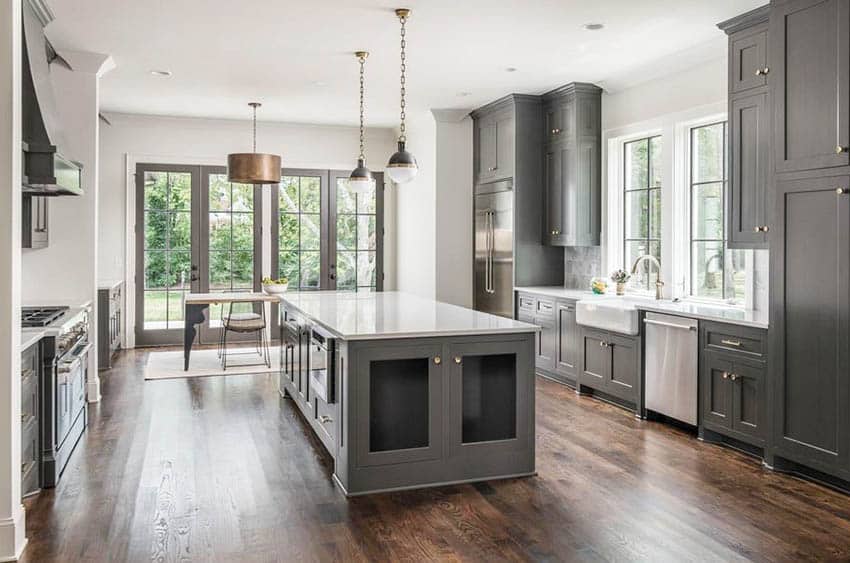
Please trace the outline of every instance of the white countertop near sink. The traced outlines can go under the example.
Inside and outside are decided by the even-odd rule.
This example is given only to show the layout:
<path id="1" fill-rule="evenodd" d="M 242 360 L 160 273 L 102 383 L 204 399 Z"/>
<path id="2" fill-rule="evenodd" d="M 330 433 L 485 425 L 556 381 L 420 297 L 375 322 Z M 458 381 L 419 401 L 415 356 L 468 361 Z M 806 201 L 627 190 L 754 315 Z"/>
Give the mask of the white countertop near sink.
<path id="1" fill-rule="evenodd" d="M 590 299 L 622 299 L 634 302 L 637 308 L 641 310 L 682 316 L 690 318 L 720 322 L 765 329 L 768 329 L 768 312 L 729 307 L 687 301 L 657 300 L 647 297 L 631 294 L 623 296 L 618 296 L 611 294 L 599 295 L 587 290 L 568 289 L 557 286 L 529 286 L 513 288 L 517 291 L 550 297 L 575 300 Z"/>
<path id="2" fill-rule="evenodd" d="M 536 332 L 541 329 L 534 325 L 405 293 L 397 292 L 306 291 L 302 292 L 287 292 L 278 296 L 284 304 L 314 321 L 339 338 L 347 340 L 375 340 L 379 339 L 500 334 L 511 334 Z"/>

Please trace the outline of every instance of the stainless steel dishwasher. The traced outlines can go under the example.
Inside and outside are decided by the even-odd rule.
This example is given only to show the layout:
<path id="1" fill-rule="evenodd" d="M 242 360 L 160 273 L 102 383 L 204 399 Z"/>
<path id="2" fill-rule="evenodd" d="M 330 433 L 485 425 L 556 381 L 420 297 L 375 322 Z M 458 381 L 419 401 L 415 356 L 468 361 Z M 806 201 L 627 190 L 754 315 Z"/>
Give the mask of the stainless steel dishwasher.
<path id="1" fill-rule="evenodd" d="M 645 403 L 646 409 L 695 426 L 697 425 L 698 378 L 698 324 L 696 320 L 680 317 L 647 312 L 644 317 L 645 329 Z"/>

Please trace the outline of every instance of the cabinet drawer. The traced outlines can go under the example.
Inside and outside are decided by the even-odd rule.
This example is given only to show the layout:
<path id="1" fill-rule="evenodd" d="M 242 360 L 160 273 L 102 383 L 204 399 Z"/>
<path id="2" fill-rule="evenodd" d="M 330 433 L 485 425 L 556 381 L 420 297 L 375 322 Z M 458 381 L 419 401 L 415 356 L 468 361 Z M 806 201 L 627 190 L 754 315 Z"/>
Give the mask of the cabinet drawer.
<path id="1" fill-rule="evenodd" d="M 518 299 L 518 309 L 521 311 L 528 312 L 533 314 L 534 310 L 534 299 L 532 296 L 525 294 L 519 294 Z"/>
<path id="2" fill-rule="evenodd" d="M 746 357 L 766 358 L 766 336 L 765 331 L 748 327 L 710 323 L 704 323 L 703 331 L 704 349 L 736 353 Z"/>
<path id="3" fill-rule="evenodd" d="M 337 410 L 334 405 L 329 405 L 319 397 L 314 397 L 316 418 L 314 426 L 318 435 L 332 456 L 336 457 L 336 448 L 338 432 L 337 430 L 338 424 Z"/>
<path id="4" fill-rule="evenodd" d="M 554 316 L 555 305 L 554 300 L 552 300 L 541 298 L 536 299 L 535 314 L 538 317 L 550 318 Z"/>

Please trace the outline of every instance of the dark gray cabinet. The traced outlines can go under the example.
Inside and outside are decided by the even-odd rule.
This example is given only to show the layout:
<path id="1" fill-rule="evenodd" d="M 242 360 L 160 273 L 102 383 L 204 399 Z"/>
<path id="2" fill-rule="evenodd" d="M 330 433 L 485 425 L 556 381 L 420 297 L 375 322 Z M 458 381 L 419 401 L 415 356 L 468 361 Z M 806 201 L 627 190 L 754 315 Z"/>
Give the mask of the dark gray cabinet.
<path id="1" fill-rule="evenodd" d="M 518 293 L 516 297 L 517 308 L 516 319 L 540 326 L 542 330 L 535 337 L 535 366 L 538 373 L 546 377 L 571 386 L 575 386 L 578 370 L 578 326 L 575 320 L 575 302 L 571 300 L 559 299 L 523 293 Z"/>
<path id="2" fill-rule="evenodd" d="M 514 120 L 513 112 L 509 110 L 502 110 L 483 117 L 475 123 L 475 143 L 476 148 L 475 155 L 475 182 L 479 184 L 503 180 L 513 176 L 514 145 L 515 141 Z"/>
<path id="3" fill-rule="evenodd" d="M 23 351 L 21 358 L 21 446 L 22 450 L 21 467 L 21 496 L 27 496 L 39 491 L 40 487 L 40 475 L 39 471 L 41 455 L 40 426 L 41 419 L 40 412 L 40 390 L 41 364 L 40 343 L 36 342 Z"/>
<path id="4" fill-rule="evenodd" d="M 579 376 L 578 387 L 581 392 L 596 391 L 623 402 L 639 411 L 642 407 L 641 392 L 641 363 L 640 336 L 627 336 L 585 327 L 580 327 L 580 338 L 581 370 Z"/>
<path id="5" fill-rule="evenodd" d="M 22 247 L 28 249 L 35 249 L 44 248 L 49 245 L 49 198 L 37 196 L 24 195 L 22 198 Z"/>
<path id="6" fill-rule="evenodd" d="M 774 238 L 776 251 L 771 257 L 771 323 L 770 338 L 773 409 L 773 454 L 835 477 L 850 481 L 850 175 L 832 176 L 824 175 L 820 177 L 782 180 L 777 183 Z"/>
<path id="7" fill-rule="evenodd" d="M 551 245 L 562 246 L 598 246 L 600 237 L 601 163 L 600 151 L 601 139 L 601 89 L 591 84 L 573 83 L 543 95 L 545 117 L 543 166 L 545 193 L 545 223 L 544 241 Z"/>
<path id="8" fill-rule="evenodd" d="M 718 25 L 729 35 L 728 47 L 729 107 L 728 127 L 729 157 L 729 186 L 726 201 L 726 216 L 728 237 L 727 246 L 735 249 L 768 247 L 769 217 L 769 187 L 771 180 L 772 135 L 769 85 L 769 78 L 772 74 L 768 58 L 768 28 L 769 6 L 765 6 Z"/>
<path id="9" fill-rule="evenodd" d="M 112 367 L 112 361 L 115 354 L 121 347 L 123 316 L 122 298 L 123 288 L 123 281 L 98 288 L 97 324 L 98 338 L 98 369 L 108 369 Z"/>
<path id="10" fill-rule="evenodd" d="M 803 171 L 850 165 L 850 42 L 850 4 L 845 0 L 787 0 L 773 2 L 770 15 L 770 59 L 772 67 L 770 75 L 775 111 L 775 168 L 777 172 Z"/>
<path id="11" fill-rule="evenodd" d="M 578 326 L 576 322 L 576 316 L 575 303 L 571 301 L 558 301 L 556 313 L 556 328 L 557 332 L 555 372 L 562 377 L 569 383 L 575 384 L 578 366 L 578 352 L 577 348 L 578 340 Z"/>

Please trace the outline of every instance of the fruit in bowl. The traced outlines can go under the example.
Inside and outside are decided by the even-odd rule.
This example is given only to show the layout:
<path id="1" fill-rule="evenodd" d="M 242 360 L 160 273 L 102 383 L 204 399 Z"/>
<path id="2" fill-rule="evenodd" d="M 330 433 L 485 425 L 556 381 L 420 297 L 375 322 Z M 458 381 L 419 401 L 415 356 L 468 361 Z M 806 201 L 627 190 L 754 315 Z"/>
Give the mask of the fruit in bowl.
<path id="1" fill-rule="evenodd" d="M 288 280 L 285 276 L 277 279 L 272 279 L 269 277 L 264 277 L 262 280 L 262 287 L 265 292 L 269 294 L 281 294 L 287 291 L 288 285 Z"/>

